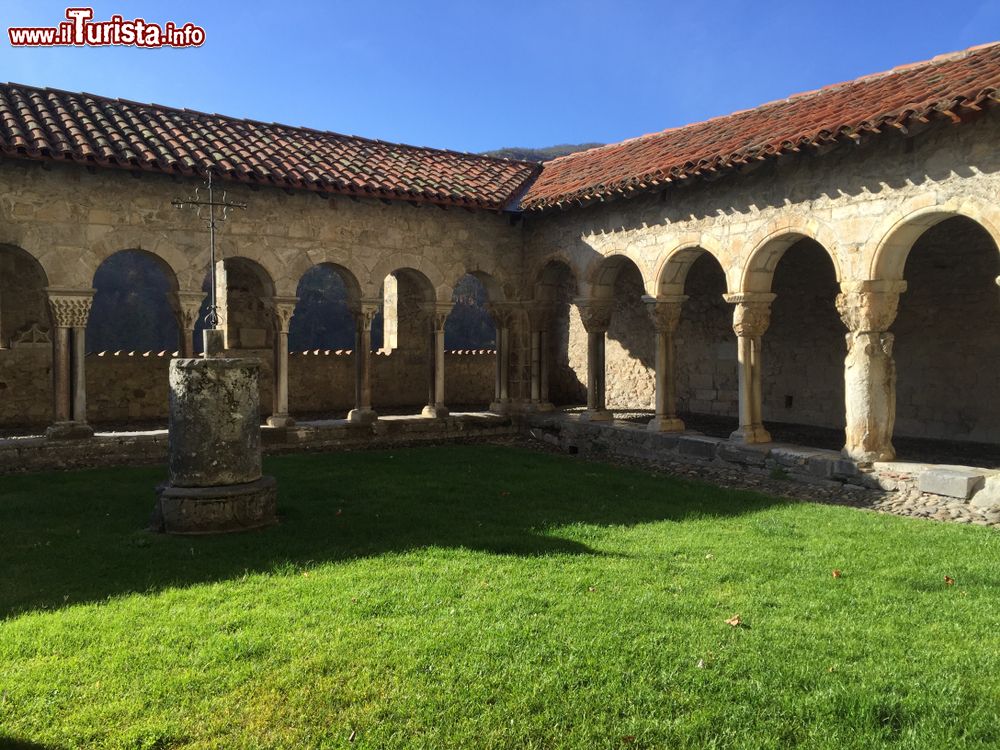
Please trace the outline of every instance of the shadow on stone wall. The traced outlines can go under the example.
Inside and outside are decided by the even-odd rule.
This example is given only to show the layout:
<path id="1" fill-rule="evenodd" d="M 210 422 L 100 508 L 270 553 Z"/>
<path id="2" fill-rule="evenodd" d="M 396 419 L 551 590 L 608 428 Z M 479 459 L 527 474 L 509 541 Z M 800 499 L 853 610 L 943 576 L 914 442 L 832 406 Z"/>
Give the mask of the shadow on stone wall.
<path id="1" fill-rule="evenodd" d="M 598 555 L 589 546 L 558 536 L 558 527 L 578 523 L 615 526 L 754 513 L 781 500 L 730 490 L 526 450 L 484 445 L 461 445 L 445 449 L 434 447 L 278 457 L 265 461 L 265 471 L 278 477 L 280 524 L 262 532 L 207 538 L 166 537 L 144 531 L 153 502 L 153 486 L 164 477 L 164 468 L 72 472 L 0 478 L 0 524 L 11 543 L 0 548 L 0 563 L 9 584 L 0 589 L 0 616 L 7 618 L 32 610 L 67 607 L 117 596 L 201 584 L 250 574 L 432 547 L 473 549 L 500 555 Z"/>

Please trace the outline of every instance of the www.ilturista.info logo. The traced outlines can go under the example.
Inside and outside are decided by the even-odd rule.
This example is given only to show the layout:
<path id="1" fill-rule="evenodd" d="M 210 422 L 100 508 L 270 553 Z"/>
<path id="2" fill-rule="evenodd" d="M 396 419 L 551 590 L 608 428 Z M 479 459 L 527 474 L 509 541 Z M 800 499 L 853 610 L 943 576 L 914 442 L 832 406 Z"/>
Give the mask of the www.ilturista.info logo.
<path id="1" fill-rule="evenodd" d="M 17 47 L 72 46 L 130 46 L 150 48 L 169 47 L 197 47 L 204 43 L 206 34 L 203 28 L 192 23 L 178 25 L 170 21 L 161 25 L 139 18 L 128 20 L 119 15 L 112 15 L 108 21 L 93 22 L 94 12 L 91 7 L 72 7 L 65 10 L 66 21 L 51 27 L 8 27 L 8 34 L 11 45 Z"/>

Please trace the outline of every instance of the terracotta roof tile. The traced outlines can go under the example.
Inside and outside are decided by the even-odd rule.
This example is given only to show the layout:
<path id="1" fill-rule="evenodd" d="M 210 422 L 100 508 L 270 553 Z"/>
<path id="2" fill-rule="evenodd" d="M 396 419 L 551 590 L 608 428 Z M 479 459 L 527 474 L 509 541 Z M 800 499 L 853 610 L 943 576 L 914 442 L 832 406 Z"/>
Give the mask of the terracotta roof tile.
<path id="1" fill-rule="evenodd" d="M 539 169 L 536 164 L 456 152 L 389 143 L 376 140 L 96 96 L 8 83 L 0 85 L 0 156 L 76 162 L 94 166 L 187 175 L 203 174 L 209 169 L 231 181 L 331 193 L 499 210 L 507 207 Z"/>
<path id="2" fill-rule="evenodd" d="M 943 117 L 958 122 L 971 113 L 1000 102 L 1000 43 L 995 43 L 802 94 L 737 113 L 565 156 L 545 164 L 543 171 L 521 200 L 522 209 L 533 210 L 576 205 L 663 187 L 669 183 L 734 168 L 783 154 L 832 144 L 892 128 L 905 132 L 916 124 Z"/>

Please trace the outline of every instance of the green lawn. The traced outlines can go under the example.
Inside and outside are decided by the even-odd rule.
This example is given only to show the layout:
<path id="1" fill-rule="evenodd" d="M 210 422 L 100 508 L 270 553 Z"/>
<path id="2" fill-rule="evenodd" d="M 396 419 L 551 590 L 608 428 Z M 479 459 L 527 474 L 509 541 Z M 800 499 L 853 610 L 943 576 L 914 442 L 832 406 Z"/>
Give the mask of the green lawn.
<path id="1" fill-rule="evenodd" d="M 246 748 L 383 747 L 464 748 L 955 748 L 1000 746 L 1000 536 L 995 531 L 870 514 L 846 508 L 797 503 L 513 448 L 467 445 L 273 458 L 266 469 L 279 477 L 282 524 L 266 531 L 218 538 L 168 538 L 142 531 L 162 469 L 126 469 L 0 478 L 0 747 Z M 738 613 L 745 625 L 733 628 L 724 621 Z"/>

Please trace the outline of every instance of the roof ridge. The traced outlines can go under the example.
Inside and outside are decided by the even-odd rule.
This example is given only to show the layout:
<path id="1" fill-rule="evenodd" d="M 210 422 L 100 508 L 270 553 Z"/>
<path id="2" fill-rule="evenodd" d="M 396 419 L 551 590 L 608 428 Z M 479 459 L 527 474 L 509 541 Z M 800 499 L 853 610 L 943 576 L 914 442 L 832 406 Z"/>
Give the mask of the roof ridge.
<path id="1" fill-rule="evenodd" d="M 308 126 L 299 126 L 276 122 L 267 122 L 253 118 L 206 112 L 189 108 L 140 101 L 119 97 L 112 97 L 85 91 L 73 91 L 50 87 L 43 87 L 11 81 L 7 81 L 0 86 L 21 88 L 35 91 L 73 96 L 82 96 L 109 103 L 114 103 L 149 108 L 186 115 L 218 118 L 224 120 L 284 129 L 299 132 L 331 137 L 348 139 L 424 152 L 450 155 L 478 161 L 487 161 L 526 166 L 534 166 L 536 162 L 524 160 L 512 159 L 452 149 L 417 145 L 343 133 L 336 131 L 319 129 Z"/>
<path id="2" fill-rule="evenodd" d="M 1000 46 L 1000 40 L 970 47 L 963 50 L 940 54 L 930 59 L 896 66 L 888 70 L 867 74 L 856 78 L 825 85 L 818 88 L 767 101 L 749 108 L 742 109 L 696 121 L 674 126 L 658 131 L 642 134 L 582 151 L 567 154 L 548 161 L 548 165 L 571 160 L 589 154 L 665 135 L 665 134 L 753 112 L 758 112 L 765 109 L 794 101 L 810 98 L 827 92 L 864 83 L 904 72 L 909 72 L 962 59 L 976 53 Z"/>

